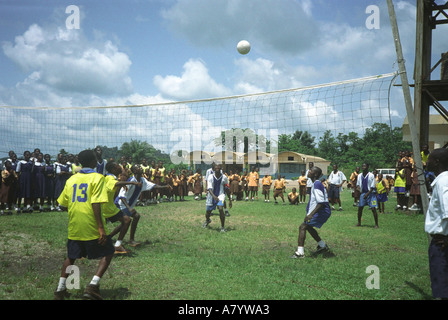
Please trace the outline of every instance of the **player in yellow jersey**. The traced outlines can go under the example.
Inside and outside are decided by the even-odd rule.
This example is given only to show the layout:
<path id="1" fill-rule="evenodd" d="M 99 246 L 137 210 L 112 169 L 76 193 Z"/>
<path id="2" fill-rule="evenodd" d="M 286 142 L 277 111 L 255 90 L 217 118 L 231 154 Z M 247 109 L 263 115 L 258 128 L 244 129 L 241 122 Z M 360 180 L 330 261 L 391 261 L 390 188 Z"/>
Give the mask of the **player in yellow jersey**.
<path id="1" fill-rule="evenodd" d="M 107 173 L 105 177 L 105 187 L 108 197 L 108 202 L 102 204 L 102 213 L 105 219 L 113 223 L 119 221 L 120 223 L 109 235 L 110 239 L 119 233 L 118 239 L 114 245 L 115 249 L 115 254 L 125 254 L 129 252 L 122 246 L 122 242 L 128 230 L 131 223 L 131 218 L 123 213 L 116 205 L 114 202 L 116 196 L 121 187 L 127 185 L 141 185 L 141 183 L 136 181 L 118 181 L 118 177 L 122 170 L 121 166 L 117 163 L 113 161 L 109 161 L 106 166 Z M 128 208 L 130 210 L 129 205 Z"/>
<path id="2" fill-rule="evenodd" d="M 104 176 L 95 171 L 97 163 L 95 152 L 92 150 L 85 150 L 79 153 L 78 158 L 83 168 L 78 174 L 74 175 L 68 179 L 62 192 L 58 199 L 58 203 L 62 206 L 67 208 L 68 214 L 68 228 L 67 257 L 63 264 L 59 284 L 55 294 L 55 299 L 61 300 L 68 296 L 66 285 L 66 280 L 70 273 L 68 268 L 74 264 L 76 259 L 86 257 L 89 259 L 100 259 L 98 268 L 95 275 L 90 283 L 86 288 L 83 297 L 86 299 L 102 300 L 99 288 L 99 281 L 107 269 L 110 263 L 114 253 L 114 247 L 111 238 L 108 237 L 105 228 L 105 220 L 101 212 L 101 204 L 107 202 L 108 198 L 104 186 Z"/>

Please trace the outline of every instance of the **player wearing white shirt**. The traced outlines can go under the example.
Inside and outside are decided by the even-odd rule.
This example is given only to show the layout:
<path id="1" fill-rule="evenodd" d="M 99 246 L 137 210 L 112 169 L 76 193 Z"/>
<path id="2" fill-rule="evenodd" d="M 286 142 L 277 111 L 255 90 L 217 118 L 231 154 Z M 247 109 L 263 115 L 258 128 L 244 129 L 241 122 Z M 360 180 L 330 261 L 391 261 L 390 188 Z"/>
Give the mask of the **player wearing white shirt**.
<path id="1" fill-rule="evenodd" d="M 209 177 L 213 174 L 216 166 L 216 165 L 213 161 L 212 166 L 212 167 L 207 170 L 206 173 L 205 178 L 206 186 L 206 190 L 208 190 L 208 181 Z M 230 214 L 227 208 L 227 204 L 228 203 L 224 202 L 224 211 L 226 216 L 230 216 Z M 221 170 L 221 174 L 223 174 L 222 168 Z"/>
<path id="2" fill-rule="evenodd" d="M 375 223 L 375 228 L 378 228 L 378 217 L 376 209 L 377 207 L 376 190 L 375 177 L 373 173 L 369 172 L 369 166 L 367 163 L 363 163 L 362 168 L 362 173 L 358 175 L 358 178 L 356 188 L 359 188 L 361 194 L 358 206 L 358 224 L 355 226 L 361 226 L 361 221 L 362 213 L 364 206 L 368 206 L 372 211 L 374 217 Z"/>
<path id="3" fill-rule="evenodd" d="M 337 202 L 339 205 L 339 211 L 342 211 L 342 208 L 340 198 L 340 192 L 342 188 L 343 183 L 347 180 L 346 177 L 343 172 L 339 171 L 337 165 L 333 165 L 333 170 L 330 174 L 327 181 L 329 185 L 329 199 L 332 206 L 332 209 L 335 209 L 333 205 Z"/>
<path id="4" fill-rule="evenodd" d="M 425 219 L 425 230 L 431 237 L 431 241 L 428 250 L 430 275 L 432 292 L 434 298 L 443 299 L 448 299 L 448 274 L 446 270 L 448 269 L 448 149 L 441 148 L 435 150 L 430 153 L 427 162 L 427 170 L 433 172 L 436 177 L 431 184 L 432 192 L 430 201 Z"/>
<path id="5" fill-rule="evenodd" d="M 215 165 L 213 174 L 210 174 L 207 181 L 207 187 L 206 210 L 206 220 L 203 225 L 205 229 L 211 222 L 210 218 L 211 214 L 214 209 L 218 208 L 220 214 L 221 228 L 221 232 L 225 232 L 225 215 L 224 211 L 226 191 L 226 186 L 228 183 L 228 178 L 222 173 L 220 164 Z M 230 209 L 232 206 L 232 201 L 229 196 L 229 203 Z"/>
<path id="6" fill-rule="evenodd" d="M 325 187 L 319 179 L 322 175 L 322 170 L 318 167 L 313 167 L 309 170 L 308 177 L 312 180 L 313 184 L 311 189 L 310 196 L 306 211 L 306 216 L 303 223 L 299 226 L 298 246 L 297 251 L 290 258 L 304 258 L 304 247 L 306 235 L 307 231 L 318 244 L 317 251 L 314 253 L 320 253 L 329 250 L 327 245 L 319 236 L 315 228 L 321 228 L 331 215 L 331 210 L 329 205 L 327 192 Z"/>
<path id="7" fill-rule="evenodd" d="M 135 205 L 140 196 L 141 192 L 145 191 L 149 191 L 153 189 L 156 185 L 148 181 L 142 177 L 143 171 L 140 165 L 133 165 L 131 169 L 133 176 L 127 180 L 130 182 L 133 181 L 140 182 L 142 185 L 134 185 L 132 184 L 121 188 L 120 192 L 115 200 L 115 203 L 119 209 L 123 212 L 124 215 L 128 215 L 132 220 L 131 225 L 130 236 L 130 240 L 129 245 L 135 247 L 141 243 L 135 241 L 135 234 L 136 230 L 140 217 L 140 215 L 134 208 Z"/>

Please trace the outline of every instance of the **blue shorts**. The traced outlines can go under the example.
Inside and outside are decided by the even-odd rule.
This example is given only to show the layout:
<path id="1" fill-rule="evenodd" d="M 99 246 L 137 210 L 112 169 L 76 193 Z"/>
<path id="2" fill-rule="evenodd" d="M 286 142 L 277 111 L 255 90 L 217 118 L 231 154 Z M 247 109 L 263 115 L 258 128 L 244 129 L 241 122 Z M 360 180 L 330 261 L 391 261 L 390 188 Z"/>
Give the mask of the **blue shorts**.
<path id="1" fill-rule="evenodd" d="M 124 217 L 124 215 L 126 215 L 130 217 L 132 217 L 133 213 L 132 215 L 132 212 L 129 211 L 128 208 L 125 208 L 121 210 L 121 211 Z"/>
<path id="2" fill-rule="evenodd" d="M 364 198 L 365 193 L 362 193 L 360 197 L 359 203 L 358 206 L 359 207 L 369 206 L 371 208 L 377 208 L 377 199 L 376 194 L 372 193 L 365 199 Z"/>
<path id="3" fill-rule="evenodd" d="M 322 226 L 328 219 L 331 215 L 331 210 L 329 206 L 327 207 L 329 208 L 326 207 L 320 210 L 314 215 L 310 221 L 304 222 L 308 225 L 312 227 L 319 228 L 323 227 Z"/>
<path id="4" fill-rule="evenodd" d="M 113 216 L 106 219 L 106 221 L 113 223 L 119 221 L 119 219 L 123 217 L 124 215 L 122 211 L 120 210 L 117 214 Z"/>
<path id="5" fill-rule="evenodd" d="M 383 203 L 388 201 L 388 197 L 386 192 L 385 192 L 381 194 L 377 194 L 377 199 L 378 203 Z"/>
<path id="6" fill-rule="evenodd" d="M 394 192 L 398 194 L 405 194 L 406 190 L 406 188 L 404 187 L 394 187 Z"/>
<path id="7" fill-rule="evenodd" d="M 89 259 L 96 259 L 101 258 L 105 256 L 114 255 L 115 249 L 111 238 L 107 236 L 107 242 L 103 245 L 98 244 L 98 239 L 86 241 L 74 240 L 68 239 L 67 244 L 67 252 L 68 258 L 73 259 L 79 259 L 85 257 Z"/>
<path id="8" fill-rule="evenodd" d="M 215 202 L 210 206 L 206 206 L 206 211 L 209 212 L 215 210 L 217 206 L 219 207 L 223 207 L 224 205 L 223 201 L 219 200 L 219 201 L 215 203 Z"/>
<path id="9" fill-rule="evenodd" d="M 328 198 L 331 199 L 339 199 L 340 197 L 340 187 L 337 186 L 333 184 L 330 184 L 328 194 Z"/>
<path id="10" fill-rule="evenodd" d="M 428 249 L 429 262 L 429 266 L 431 283 L 432 294 L 434 298 L 448 298 L 448 275 L 447 271 L 448 267 L 448 246 L 444 247 L 433 238 Z"/>

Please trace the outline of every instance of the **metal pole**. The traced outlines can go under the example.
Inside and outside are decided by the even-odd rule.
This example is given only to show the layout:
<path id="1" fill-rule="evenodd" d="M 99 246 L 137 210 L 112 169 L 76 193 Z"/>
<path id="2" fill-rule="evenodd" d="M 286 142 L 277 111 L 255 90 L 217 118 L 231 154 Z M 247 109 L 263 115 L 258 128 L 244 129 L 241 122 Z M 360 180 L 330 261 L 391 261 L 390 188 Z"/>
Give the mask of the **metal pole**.
<path id="1" fill-rule="evenodd" d="M 422 201 L 422 209 L 425 216 L 429 205 L 428 195 L 424 176 L 422 160 L 416 123 L 411 97 L 402 50 L 398 27 L 394 8 L 392 0 L 387 0 L 389 14 L 394 40 L 396 51 L 403 91 L 409 125 L 415 163 L 419 179 L 421 199 Z"/>

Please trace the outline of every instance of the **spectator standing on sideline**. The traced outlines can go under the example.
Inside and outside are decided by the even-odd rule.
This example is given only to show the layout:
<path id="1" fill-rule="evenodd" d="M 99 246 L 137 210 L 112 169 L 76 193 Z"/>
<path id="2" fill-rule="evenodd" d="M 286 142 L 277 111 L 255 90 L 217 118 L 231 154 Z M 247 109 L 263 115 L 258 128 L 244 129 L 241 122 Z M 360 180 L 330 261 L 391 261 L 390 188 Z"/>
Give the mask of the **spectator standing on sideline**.
<path id="1" fill-rule="evenodd" d="M 376 210 L 377 206 L 376 189 L 376 184 L 375 177 L 373 173 L 369 172 L 369 166 L 366 162 L 362 166 L 362 173 L 358 177 L 357 186 L 360 190 L 360 199 L 358 207 L 358 224 L 355 226 L 361 226 L 362 213 L 364 206 L 368 206 L 372 211 L 374 218 L 375 224 L 375 228 L 379 228 L 378 221 L 378 215 Z"/>
<path id="2" fill-rule="evenodd" d="M 337 164 L 333 165 L 333 170 L 330 174 L 327 180 L 328 186 L 329 184 L 329 189 L 328 196 L 333 210 L 335 210 L 334 206 L 337 202 L 339 206 L 339 211 L 342 211 L 342 209 L 340 197 L 340 192 L 342 188 L 343 183 L 347 180 L 343 172 L 338 170 Z"/>
<path id="3" fill-rule="evenodd" d="M 432 193 L 425 220 L 425 231 L 430 235 L 431 239 L 428 251 L 431 285 L 433 297 L 439 299 L 448 299 L 448 206 L 448 149 L 440 148 L 431 152 L 427 161 L 427 169 L 435 173 L 436 179 L 431 183 Z"/>

